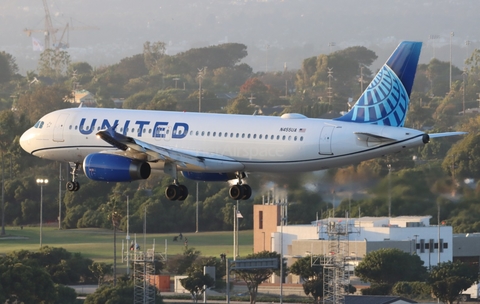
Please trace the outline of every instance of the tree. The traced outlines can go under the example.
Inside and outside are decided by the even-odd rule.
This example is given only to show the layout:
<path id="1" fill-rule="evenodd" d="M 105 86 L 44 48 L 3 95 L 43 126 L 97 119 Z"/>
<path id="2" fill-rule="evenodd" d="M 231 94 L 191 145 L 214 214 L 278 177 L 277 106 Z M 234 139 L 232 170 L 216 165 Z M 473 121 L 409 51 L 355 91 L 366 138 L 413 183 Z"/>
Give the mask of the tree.
<path id="1" fill-rule="evenodd" d="M 23 303 L 27 304 L 44 303 L 54 303 L 57 297 L 54 284 L 48 273 L 41 267 L 37 265 L 26 265 L 20 260 L 11 256 L 0 257 L 0 303 Z"/>
<path id="2" fill-rule="evenodd" d="M 0 84 L 3 83 L 10 81 L 15 74 L 18 73 L 18 67 L 13 56 L 8 53 L 4 52 L 6 51 L 1 51 L 0 54 Z"/>
<path id="3" fill-rule="evenodd" d="M 384 248 L 368 253 L 355 269 L 355 274 L 363 281 L 372 283 L 372 287 L 375 285 L 384 285 L 388 286 L 390 290 L 396 282 L 403 281 L 417 281 L 426 276 L 426 269 L 423 265 L 424 263 L 419 256 L 407 253 L 395 248 Z"/>
<path id="4" fill-rule="evenodd" d="M 200 255 L 200 251 L 195 250 L 192 246 L 191 248 L 185 247 L 184 251 L 182 255 L 177 255 L 173 257 L 168 260 L 167 268 L 168 272 L 175 274 L 181 275 L 187 273 L 187 270 L 191 267 L 194 262 Z"/>
<path id="5" fill-rule="evenodd" d="M 68 52 L 56 49 L 47 49 L 41 53 L 40 57 L 38 71 L 39 69 L 39 75 L 42 76 L 49 77 L 53 79 L 57 79 L 64 76 L 70 63 L 70 56 Z"/>
<path id="6" fill-rule="evenodd" d="M 113 272 L 113 269 L 111 264 L 107 264 L 103 262 L 93 262 L 89 267 L 89 269 L 97 279 L 98 281 L 98 286 L 100 286 L 103 281 L 105 277 Z M 129 267 L 129 265 L 126 266 Z"/>
<path id="7" fill-rule="evenodd" d="M 192 296 L 194 303 L 197 303 L 199 296 L 205 292 L 206 288 L 210 287 L 214 285 L 214 281 L 212 277 L 208 274 L 204 274 L 200 271 L 196 271 L 191 274 L 186 278 L 180 280 L 182 286 L 190 292 Z"/>
<path id="8" fill-rule="evenodd" d="M 87 296 L 83 304 L 108 304 L 112 303 L 119 304 L 129 304 L 134 303 L 134 291 L 133 280 L 128 280 L 123 277 L 119 281 L 116 287 L 109 285 L 104 285 L 97 289 L 94 293 Z M 155 304 L 164 304 L 163 299 L 158 292 L 155 296 Z"/>
<path id="9" fill-rule="evenodd" d="M 320 299 L 323 294 L 323 267 L 317 262 L 320 257 L 314 256 L 306 256 L 296 261 L 291 265 L 290 269 L 290 273 L 300 276 L 303 282 L 302 284 L 305 294 L 307 295 L 311 294 L 314 299 L 314 303 L 319 303 Z"/>
<path id="10" fill-rule="evenodd" d="M 238 95 L 227 107 L 227 113 L 230 114 L 252 114 L 253 112 L 253 108 L 249 106 L 251 105 L 246 97 L 242 95 Z"/>
<path id="11" fill-rule="evenodd" d="M 263 269 L 242 269 L 244 270 L 237 269 L 233 271 L 236 275 L 246 283 L 249 292 L 250 298 L 250 303 L 255 304 L 258 291 L 258 285 L 270 278 L 277 268 L 265 268 Z M 263 252 L 254 253 L 246 256 L 245 259 L 270 259 L 272 258 L 280 260 L 280 256 L 277 252 L 261 251 Z"/>
<path id="12" fill-rule="evenodd" d="M 144 42 L 144 48 L 143 53 L 145 65 L 148 70 L 153 74 L 163 72 L 161 67 L 159 63 L 161 58 L 165 55 L 166 48 L 166 44 L 163 42 L 158 42 L 150 43 L 150 41 Z"/>
<path id="13" fill-rule="evenodd" d="M 427 282 L 431 286 L 432 292 L 435 296 L 445 303 L 453 304 L 458 297 L 461 291 L 470 287 L 474 282 L 478 280 L 478 268 L 461 262 L 456 262 L 448 261 L 450 262 L 445 262 L 433 267 L 428 277 Z"/>

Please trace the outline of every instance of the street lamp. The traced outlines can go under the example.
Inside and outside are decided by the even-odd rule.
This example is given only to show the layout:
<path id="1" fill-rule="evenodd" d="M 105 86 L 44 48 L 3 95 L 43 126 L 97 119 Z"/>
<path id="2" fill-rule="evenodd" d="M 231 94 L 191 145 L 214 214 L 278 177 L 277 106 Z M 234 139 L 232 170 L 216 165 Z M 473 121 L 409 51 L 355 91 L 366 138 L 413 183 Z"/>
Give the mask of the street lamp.
<path id="1" fill-rule="evenodd" d="M 40 204 L 40 249 L 42 246 L 42 235 L 43 217 L 43 187 L 47 185 L 48 183 L 48 179 L 37 179 L 36 181 L 38 185 L 39 185 L 41 189 Z"/>
<path id="2" fill-rule="evenodd" d="M 433 56 L 432 58 L 434 59 L 435 57 L 435 47 L 434 43 L 435 39 L 438 39 L 439 37 L 439 35 L 438 35 L 433 34 L 429 36 L 429 40 L 432 40 L 432 44 Z"/>
<path id="3" fill-rule="evenodd" d="M 127 209 L 127 235 L 126 233 L 127 247 L 130 242 L 129 227 L 129 197 L 130 196 L 126 195 Z M 129 258 L 130 252 L 130 247 L 127 252 L 127 275 L 129 278 L 130 270 Z"/>
<path id="4" fill-rule="evenodd" d="M 387 164 L 388 172 L 388 183 L 389 187 L 388 192 L 388 204 L 389 202 L 388 209 L 388 217 L 391 218 L 391 171 L 392 169 L 391 164 Z"/>
<path id="5" fill-rule="evenodd" d="M 452 31 L 450 34 L 450 77 L 449 86 L 450 84 L 449 92 L 451 92 L 452 88 L 452 37 L 454 36 L 454 32 Z"/>

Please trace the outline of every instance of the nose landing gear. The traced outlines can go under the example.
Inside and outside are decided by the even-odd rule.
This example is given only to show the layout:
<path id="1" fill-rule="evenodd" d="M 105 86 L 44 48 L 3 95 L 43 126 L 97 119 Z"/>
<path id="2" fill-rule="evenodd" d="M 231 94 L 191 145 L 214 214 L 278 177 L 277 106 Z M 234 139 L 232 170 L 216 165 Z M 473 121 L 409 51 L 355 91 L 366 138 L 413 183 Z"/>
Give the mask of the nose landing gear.
<path id="1" fill-rule="evenodd" d="M 67 182 L 66 185 L 66 189 L 71 192 L 73 191 L 74 192 L 78 191 L 80 189 L 80 185 L 78 181 L 75 180 L 77 176 L 77 171 L 80 165 L 80 163 L 70 163 L 70 166 L 72 170 L 71 175 L 72 173 L 72 180 Z"/>

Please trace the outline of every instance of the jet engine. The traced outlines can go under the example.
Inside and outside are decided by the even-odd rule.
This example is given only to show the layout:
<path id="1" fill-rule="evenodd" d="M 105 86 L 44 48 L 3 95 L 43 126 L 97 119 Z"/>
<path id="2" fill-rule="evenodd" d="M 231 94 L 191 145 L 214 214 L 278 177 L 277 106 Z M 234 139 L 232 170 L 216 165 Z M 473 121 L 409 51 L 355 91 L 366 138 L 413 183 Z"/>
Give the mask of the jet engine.
<path id="1" fill-rule="evenodd" d="M 146 179 L 150 176 L 151 170 L 150 165 L 146 162 L 112 154 L 99 153 L 88 154 L 83 163 L 83 168 L 86 176 L 90 179 L 98 181 L 117 182 L 126 182 L 135 180 Z"/>

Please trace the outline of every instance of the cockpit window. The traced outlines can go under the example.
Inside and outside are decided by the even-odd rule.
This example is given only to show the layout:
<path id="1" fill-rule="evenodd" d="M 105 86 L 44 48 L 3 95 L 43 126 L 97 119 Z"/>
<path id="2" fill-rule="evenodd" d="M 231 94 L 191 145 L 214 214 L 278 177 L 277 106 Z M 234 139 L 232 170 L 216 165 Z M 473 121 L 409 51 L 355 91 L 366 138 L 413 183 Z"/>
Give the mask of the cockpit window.
<path id="1" fill-rule="evenodd" d="M 42 128 L 44 124 L 44 122 L 43 121 L 39 121 L 33 126 L 36 128 Z"/>

